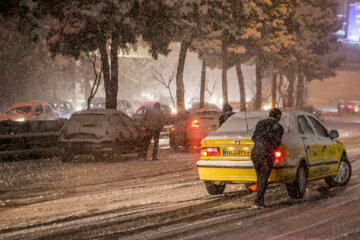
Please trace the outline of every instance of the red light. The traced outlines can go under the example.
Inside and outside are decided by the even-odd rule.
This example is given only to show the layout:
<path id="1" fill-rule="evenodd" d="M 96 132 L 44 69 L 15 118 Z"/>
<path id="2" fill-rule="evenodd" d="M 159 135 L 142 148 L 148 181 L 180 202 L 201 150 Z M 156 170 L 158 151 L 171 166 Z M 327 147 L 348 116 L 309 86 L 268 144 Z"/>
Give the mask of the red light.
<path id="1" fill-rule="evenodd" d="M 257 185 L 255 184 L 256 185 L 252 185 L 247 188 L 253 191 L 253 192 L 257 190 Z"/>
<path id="2" fill-rule="evenodd" d="M 353 105 L 347 105 L 348 110 L 349 109 L 353 109 Z"/>
<path id="3" fill-rule="evenodd" d="M 283 152 L 279 149 L 278 149 L 274 151 L 274 154 L 275 158 L 279 158 L 283 157 Z"/>
<path id="4" fill-rule="evenodd" d="M 207 156 L 207 152 L 206 148 L 202 148 L 201 151 L 201 156 Z"/>
<path id="5" fill-rule="evenodd" d="M 200 127 L 199 122 L 198 120 L 193 120 L 191 123 L 191 127 L 198 128 Z"/>
<path id="6" fill-rule="evenodd" d="M 206 148 L 202 148 L 201 151 L 201 156 L 219 156 L 219 148 L 217 147 L 208 147 Z"/>

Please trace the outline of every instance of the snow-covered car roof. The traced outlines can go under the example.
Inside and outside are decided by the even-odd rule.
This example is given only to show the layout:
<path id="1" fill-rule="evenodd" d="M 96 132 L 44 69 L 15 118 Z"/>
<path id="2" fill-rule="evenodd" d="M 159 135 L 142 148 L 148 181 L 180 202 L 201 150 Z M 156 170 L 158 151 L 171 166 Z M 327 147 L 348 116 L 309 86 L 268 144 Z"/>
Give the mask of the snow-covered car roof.
<path id="1" fill-rule="evenodd" d="M 267 118 L 269 114 L 269 111 L 261 110 L 255 110 L 253 111 L 239 112 L 230 117 L 217 131 L 219 133 L 231 132 L 236 131 L 243 131 L 247 132 L 249 131 L 253 131 L 256 125 L 259 120 Z M 289 116 L 293 113 L 296 111 L 283 110 L 282 113 L 282 117 L 280 121 L 280 125 L 281 123 L 285 129 L 287 129 L 289 125 Z M 306 113 L 304 112 L 297 111 L 295 112 L 300 113 Z"/>
<path id="2" fill-rule="evenodd" d="M 108 116 L 115 114 L 122 114 L 126 115 L 124 113 L 118 110 L 114 109 L 86 109 L 88 110 L 84 110 L 76 112 L 72 114 L 73 116 L 78 115 L 100 115 L 98 114 L 105 115 L 110 115 Z"/>
<path id="3" fill-rule="evenodd" d="M 8 110 L 12 108 L 14 108 L 24 106 L 32 106 L 42 104 L 46 104 L 44 103 L 48 104 L 49 103 L 45 101 L 35 100 L 37 101 L 32 101 L 17 103 L 10 107 Z"/>

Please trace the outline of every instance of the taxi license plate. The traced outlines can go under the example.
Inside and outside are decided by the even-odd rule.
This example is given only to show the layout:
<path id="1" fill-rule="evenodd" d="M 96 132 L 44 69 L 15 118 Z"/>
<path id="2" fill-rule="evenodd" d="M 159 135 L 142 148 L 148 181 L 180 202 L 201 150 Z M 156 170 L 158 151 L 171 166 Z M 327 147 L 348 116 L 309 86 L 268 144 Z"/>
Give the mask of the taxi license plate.
<path id="1" fill-rule="evenodd" d="M 239 149 L 223 149 L 223 156 L 249 156 L 251 155 L 251 151 L 247 150 Z"/>

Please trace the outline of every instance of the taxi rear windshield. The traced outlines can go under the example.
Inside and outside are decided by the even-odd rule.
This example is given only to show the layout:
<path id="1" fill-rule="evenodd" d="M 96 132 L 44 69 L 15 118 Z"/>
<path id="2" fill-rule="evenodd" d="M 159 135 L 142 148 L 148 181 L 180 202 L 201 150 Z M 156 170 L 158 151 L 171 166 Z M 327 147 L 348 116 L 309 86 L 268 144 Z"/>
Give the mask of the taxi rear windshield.
<path id="1" fill-rule="evenodd" d="M 260 120 L 265 119 L 269 116 L 263 115 L 265 116 L 260 116 L 252 117 L 252 116 L 245 118 L 244 116 L 240 116 L 236 114 L 231 117 L 219 128 L 217 132 L 253 132 L 255 129 L 256 125 Z M 288 116 L 284 114 L 281 118 L 280 123 L 284 128 L 285 129 L 287 128 L 288 124 Z"/>

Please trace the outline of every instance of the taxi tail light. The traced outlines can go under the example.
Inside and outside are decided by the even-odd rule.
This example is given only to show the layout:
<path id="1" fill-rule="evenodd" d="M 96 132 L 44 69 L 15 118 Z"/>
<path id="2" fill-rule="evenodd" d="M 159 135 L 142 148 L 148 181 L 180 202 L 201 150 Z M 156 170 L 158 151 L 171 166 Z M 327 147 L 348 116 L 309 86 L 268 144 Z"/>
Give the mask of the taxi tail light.
<path id="1" fill-rule="evenodd" d="M 190 125 L 191 127 L 195 128 L 199 128 L 200 127 L 199 120 L 193 120 Z"/>
<path id="2" fill-rule="evenodd" d="M 278 149 L 274 151 L 274 157 L 275 155 L 274 163 L 275 165 L 280 164 L 282 163 L 282 159 L 284 155 L 283 151 L 282 151 L 279 149 Z"/>
<path id="3" fill-rule="evenodd" d="M 274 151 L 274 154 L 275 158 L 282 158 L 284 156 L 283 151 L 282 151 L 279 149 L 278 149 Z"/>
<path id="4" fill-rule="evenodd" d="M 221 155 L 219 153 L 219 148 L 217 147 L 205 147 L 207 148 L 202 148 L 201 151 L 201 156 L 217 156 Z"/>
<path id="5" fill-rule="evenodd" d="M 347 105 L 348 110 L 349 109 L 353 109 L 353 105 Z"/>

